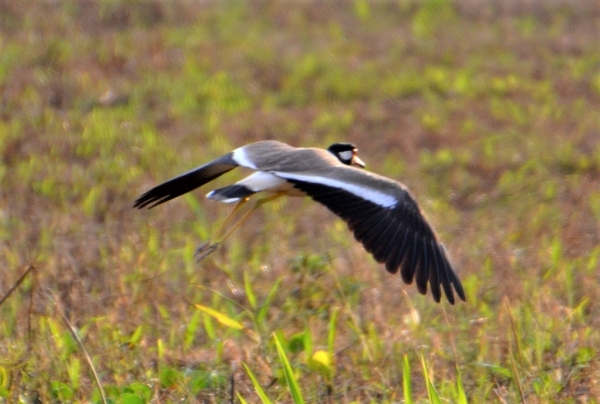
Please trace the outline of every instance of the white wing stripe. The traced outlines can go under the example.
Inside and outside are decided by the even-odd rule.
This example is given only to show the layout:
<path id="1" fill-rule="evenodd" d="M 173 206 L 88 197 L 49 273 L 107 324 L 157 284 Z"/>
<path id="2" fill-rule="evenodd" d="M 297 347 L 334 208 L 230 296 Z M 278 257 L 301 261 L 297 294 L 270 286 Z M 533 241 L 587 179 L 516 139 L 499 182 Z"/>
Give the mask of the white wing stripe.
<path id="1" fill-rule="evenodd" d="M 311 183 L 320 184 L 344 190 L 364 199 L 372 202 L 385 208 L 392 208 L 398 203 L 397 199 L 393 196 L 374 189 L 363 186 L 330 178 L 315 175 L 297 174 L 282 172 L 274 172 L 274 174 L 283 178 Z"/>

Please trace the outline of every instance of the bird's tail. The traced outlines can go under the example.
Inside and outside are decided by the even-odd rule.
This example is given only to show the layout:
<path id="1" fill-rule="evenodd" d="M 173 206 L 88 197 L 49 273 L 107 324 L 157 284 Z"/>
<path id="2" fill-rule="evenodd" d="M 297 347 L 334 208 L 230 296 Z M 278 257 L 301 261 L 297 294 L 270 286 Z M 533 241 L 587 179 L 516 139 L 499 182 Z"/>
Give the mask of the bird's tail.
<path id="1" fill-rule="evenodd" d="M 254 194 L 255 192 L 243 185 L 236 184 L 214 190 L 210 192 L 205 196 L 210 199 L 226 203 L 231 203 L 236 202 L 242 199 L 250 196 Z"/>

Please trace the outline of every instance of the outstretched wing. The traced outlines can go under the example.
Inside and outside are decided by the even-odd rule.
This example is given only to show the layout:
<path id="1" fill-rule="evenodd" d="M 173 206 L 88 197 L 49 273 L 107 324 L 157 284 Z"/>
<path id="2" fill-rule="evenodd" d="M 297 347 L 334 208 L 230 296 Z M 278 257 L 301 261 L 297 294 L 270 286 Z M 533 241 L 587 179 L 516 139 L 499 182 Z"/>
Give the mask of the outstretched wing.
<path id="1" fill-rule="evenodd" d="M 420 294 L 426 294 L 428 282 L 435 301 L 439 302 L 441 298 L 441 285 L 448 300 L 453 305 L 455 301 L 453 288 L 461 299 L 465 300 L 464 291 L 444 247 L 438 240 L 433 230 L 421 213 L 417 204 L 408 191 L 400 184 L 364 171 L 357 170 L 351 174 L 357 181 L 344 184 L 345 189 L 322 177 L 282 173 L 277 173 L 316 201 L 322 204 L 345 221 L 355 237 L 378 262 L 384 263 L 388 272 L 395 273 L 400 269 L 403 281 L 408 284 L 415 280 Z M 361 175 L 380 179 L 387 187 L 385 195 L 379 190 L 369 189 L 366 181 L 361 181 Z"/>
<path id="2" fill-rule="evenodd" d="M 173 178 L 153 188 L 140 196 L 134 203 L 134 208 L 142 209 L 147 206 L 149 209 L 193 190 L 215 179 L 225 173 L 240 165 L 234 160 L 233 151 L 215 160 Z"/>

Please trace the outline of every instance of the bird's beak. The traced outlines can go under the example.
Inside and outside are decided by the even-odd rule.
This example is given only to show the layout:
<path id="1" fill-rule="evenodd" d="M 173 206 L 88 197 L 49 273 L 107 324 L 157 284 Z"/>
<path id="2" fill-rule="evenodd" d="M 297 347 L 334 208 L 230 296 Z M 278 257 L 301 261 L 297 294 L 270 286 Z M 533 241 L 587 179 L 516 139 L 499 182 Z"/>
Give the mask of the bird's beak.
<path id="1" fill-rule="evenodd" d="M 351 164 L 351 165 L 356 166 L 361 168 L 365 168 L 366 164 L 355 154 L 352 159 Z"/>

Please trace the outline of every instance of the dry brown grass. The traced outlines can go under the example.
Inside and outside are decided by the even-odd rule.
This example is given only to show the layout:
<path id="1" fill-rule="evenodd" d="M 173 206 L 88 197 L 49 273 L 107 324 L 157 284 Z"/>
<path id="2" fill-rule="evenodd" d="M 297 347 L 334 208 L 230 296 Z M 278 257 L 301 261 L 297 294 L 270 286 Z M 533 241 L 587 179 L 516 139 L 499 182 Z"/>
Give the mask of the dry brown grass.
<path id="1" fill-rule="evenodd" d="M 599 335 L 600 177 L 600 8 L 597 1 L 461 1 L 367 3 L 367 14 L 361 14 L 359 0 L 334 6 L 325 2 L 253 2 L 246 4 L 176 1 L 0 2 L 0 286 L 0 295 L 6 294 L 29 264 L 36 268 L 0 307 L 0 401 L 39 396 L 42 402 L 99 400 L 83 356 L 59 318 L 61 313 L 76 327 L 112 398 L 118 402 L 136 381 L 151 387 L 152 401 L 224 402 L 228 399 L 228 379 L 233 374 L 237 389 L 249 402 L 257 399 L 241 363 L 247 363 L 265 386 L 282 375 L 270 335 L 278 330 L 287 338 L 304 331 L 323 350 L 333 307 L 339 310 L 332 396 L 328 398 L 324 378 L 305 364 L 303 351 L 293 357 L 306 400 L 398 402 L 402 399 L 402 356 L 409 354 L 415 400 L 426 401 L 427 394 L 417 355 L 426 357 L 440 395 L 452 401 L 457 366 L 470 401 L 518 402 L 520 383 L 528 402 L 592 402 L 600 400 L 598 353 Z M 450 249 L 470 300 L 457 306 L 437 305 L 383 270 L 354 242 L 342 223 L 317 204 L 297 200 L 273 203 L 254 216 L 223 248 L 200 265 L 193 262 L 192 250 L 226 214 L 227 207 L 185 197 L 145 213 L 130 209 L 135 196 L 149 187 L 241 144 L 262 139 L 278 139 L 297 145 L 325 146 L 335 140 L 355 142 L 371 170 L 402 180 L 412 189 Z M 273 284 L 282 279 L 264 324 L 249 324 L 248 307 L 245 274 L 259 301 L 264 301 Z M 246 322 L 248 332 L 234 332 L 205 317 L 187 303 L 202 303 Z M 289 401 L 285 386 L 276 382 L 268 391 L 275 401 Z M 513 328 L 504 299 L 508 299 L 516 324 Z M 418 325 L 408 321 L 416 311 L 421 316 Z"/>

